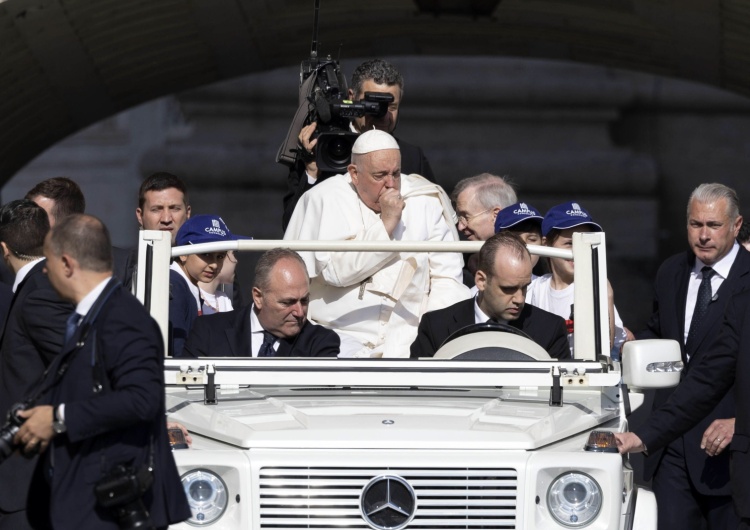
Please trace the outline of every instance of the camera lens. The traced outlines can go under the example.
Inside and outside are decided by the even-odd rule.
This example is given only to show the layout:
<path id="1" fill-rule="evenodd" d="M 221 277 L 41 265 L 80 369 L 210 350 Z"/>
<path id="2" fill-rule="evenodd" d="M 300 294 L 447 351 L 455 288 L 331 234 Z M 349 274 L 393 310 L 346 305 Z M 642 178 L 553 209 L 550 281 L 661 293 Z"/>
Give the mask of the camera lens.
<path id="1" fill-rule="evenodd" d="M 349 154 L 349 144 L 342 138 L 335 138 L 328 146 L 328 151 L 329 157 L 333 160 L 340 160 L 343 158 L 348 158 Z"/>
<path id="2" fill-rule="evenodd" d="M 13 442 L 14 437 L 19 430 L 25 419 L 18 416 L 18 411 L 26 410 L 28 403 L 16 403 L 11 408 L 7 415 L 7 421 L 0 429 L 0 464 L 11 455 L 16 448 L 16 446 Z"/>
<path id="3" fill-rule="evenodd" d="M 0 429 L 0 463 L 1 463 L 12 454 L 15 448 L 13 441 L 14 436 L 18 432 L 19 428 L 17 425 L 7 424 Z"/>
<path id="4" fill-rule="evenodd" d="M 340 133 L 324 133 L 319 136 L 320 159 L 318 162 L 319 169 L 341 173 L 346 172 L 346 168 L 350 162 L 352 146 L 357 136 L 355 133 L 342 132 Z"/>

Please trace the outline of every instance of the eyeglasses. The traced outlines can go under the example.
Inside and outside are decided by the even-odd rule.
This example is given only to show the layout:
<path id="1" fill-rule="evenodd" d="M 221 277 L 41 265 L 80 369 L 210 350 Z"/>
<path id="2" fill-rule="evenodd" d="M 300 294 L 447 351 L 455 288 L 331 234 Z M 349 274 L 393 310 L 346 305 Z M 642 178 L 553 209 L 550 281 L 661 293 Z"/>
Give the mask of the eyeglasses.
<path id="1" fill-rule="evenodd" d="M 472 215 L 459 215 L 457 219 L 458 219 L 458 223 L 466 225 L 468 225 L 469 221 L 474 218 L 478 216 L 488 212 L 494 209 L 494 207 L 492 207 L 485 210 Z"/>

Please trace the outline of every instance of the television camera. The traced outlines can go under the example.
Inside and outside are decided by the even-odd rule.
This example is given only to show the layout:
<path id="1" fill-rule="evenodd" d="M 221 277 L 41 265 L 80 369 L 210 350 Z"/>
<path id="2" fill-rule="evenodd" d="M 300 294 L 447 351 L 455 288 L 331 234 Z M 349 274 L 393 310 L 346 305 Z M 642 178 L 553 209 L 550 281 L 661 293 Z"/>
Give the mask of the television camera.
<path id="1" fill-rule="evenodd" d="M 360 101 L 349 100 L 346 80 L 341 70 L 338 60 L 333 60 L 330 55 L 323 59 L 318 59 L 317 42 L 319 0 L 315 0 L 315 12 L 314 31 L 310 58 L 302 61 L 300 72 L 299 106 L 285 141 L 280 148 L 275 161 L 294 167 L 301 158 L 305 163 L 315 159 L 319 171 L 338 173 L 345 173 L 351 158 L 351 149 L 359 133 L 352 132 L 350 125 L 352 119 L 368 115 L 382 117 L 387 113 L 389 104 L 393 102 L 393 96 L 387 93 L 367 92 Z M 315 137 L 318 141 L 314 154 L 306 151 L 299 143 L 298 137 L 302 128 L 314 122 L 318 123 Z"/>

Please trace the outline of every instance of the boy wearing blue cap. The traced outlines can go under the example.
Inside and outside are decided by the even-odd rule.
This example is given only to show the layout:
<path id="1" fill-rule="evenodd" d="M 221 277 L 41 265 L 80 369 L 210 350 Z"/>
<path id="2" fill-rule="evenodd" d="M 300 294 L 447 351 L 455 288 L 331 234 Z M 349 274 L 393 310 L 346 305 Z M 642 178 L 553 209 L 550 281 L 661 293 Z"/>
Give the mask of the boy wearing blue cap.
<path id="1" fill-rule="evenodd" d="M 502 209 L 497 215 L 495 219 L 495 233 L 506 231 L 513 233 L 520 237 L 526 245 L 542 245 L 542 220 L 544 219 L 534 207 L 524 202 L 519 202 Z M 539 255 L 532 255 L 532 268 L 536 266 L 539 260 Z M 538 277 L 532 274 L 532 280 Z"/>
<path id="2" fill-rule="evenodd" d="M 170 297 L 169 318 L 171 326 L 171 354 L 175 357 L 181 356 L 184 344 L 195 318 L 203 314 L 203 301 L 198 282 L 210 283 L 221 271 L 227 252 L 211 252 L 179 256 L 170 266 Z M 197 215 L 187 220 L 178 231 L 175 241 L 177 246 L 237 240 L 239 238 L 231 233 L 221 217 L 213 215 Z"/>
<path id="3" fill-rule="evenodd" d="M 574 295 L 574 266 L 573 261 L 560 258 L 549 258 L 549 264 L 551 272 L 533 280 L 527 292 L 526 302 L 551 312 L 565 318 L 568 328 L 571 353 L 573 349 Z M 571 201 L 552 207 L 546 214 L 542 223 L 543 244 L 550 247 L 571 250 L 573 233 L 582 232 L 603 231 L 602 227 L 592 219 L 588 212 L 576 202 Z M 608 283 L 610 309 L 610 334 L 611 354 L 618 359 L 620 348 L 629 335 L 614 305 L 612 290 Z"/>

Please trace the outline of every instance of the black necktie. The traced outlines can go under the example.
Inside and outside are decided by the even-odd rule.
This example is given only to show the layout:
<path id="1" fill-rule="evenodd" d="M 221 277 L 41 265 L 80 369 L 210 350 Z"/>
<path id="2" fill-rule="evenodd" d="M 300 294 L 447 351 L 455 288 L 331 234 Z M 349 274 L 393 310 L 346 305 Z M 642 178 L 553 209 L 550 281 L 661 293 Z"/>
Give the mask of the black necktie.
<path id="1" fill-rule="evenodd" d="M 702 279 L 699 287 L 694 310 L 690 326 L 686 343 L 686 348 L 689 354 L 692 353 L 691 345 L 700 326 L 700 324 L 706 313 L 710 302 L 712 298 L 711 279 L 715 272 L 712 268 L 705 266 L 701 269 L 702 275 Z"/>
<path id="2" fill-rule="evenodd" d="M 68 318 L 66 322 L 65 336 L 63 344 L 67 344 L 71 340 L 75 333 L 79 322 L 82 316 L 76 312 L 73 312 Z"/>
<path id="3" fill-rule="evenodd" d="M 275 356 L 275 351 L 273 346 L 277 338 L 268 331 L 263 330 L 263 335 L 264 339 L 259 351 L 258 357 L 270 357 Z"/>

